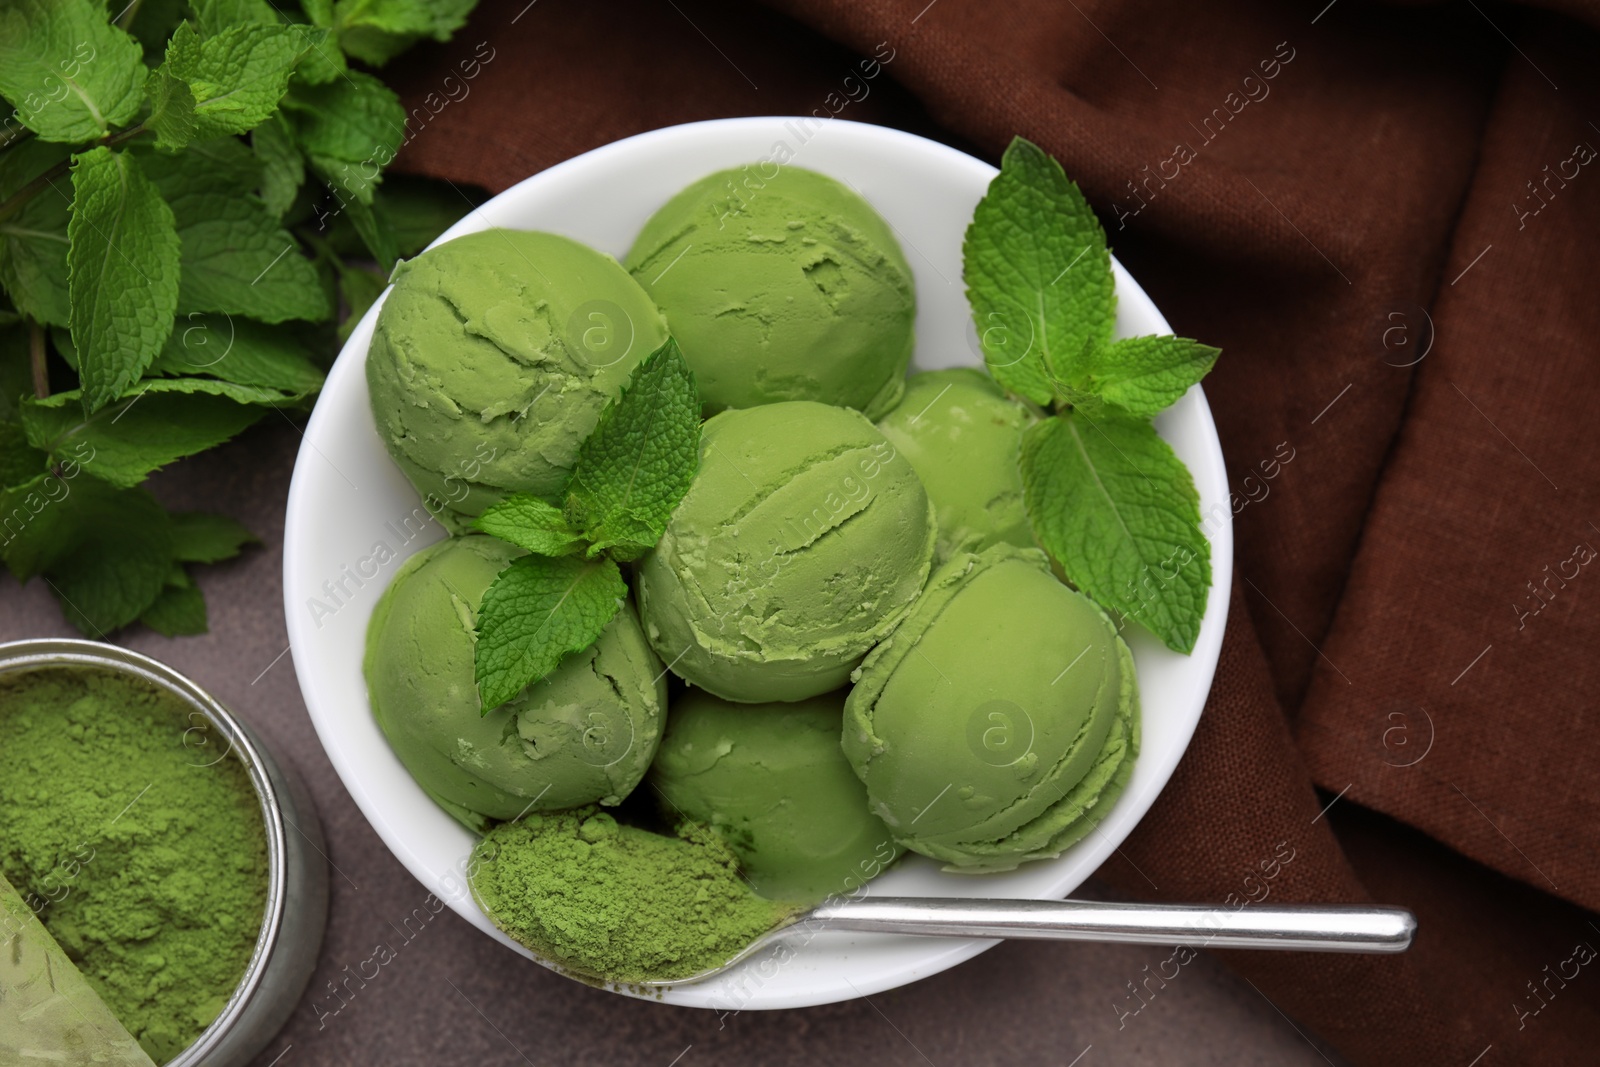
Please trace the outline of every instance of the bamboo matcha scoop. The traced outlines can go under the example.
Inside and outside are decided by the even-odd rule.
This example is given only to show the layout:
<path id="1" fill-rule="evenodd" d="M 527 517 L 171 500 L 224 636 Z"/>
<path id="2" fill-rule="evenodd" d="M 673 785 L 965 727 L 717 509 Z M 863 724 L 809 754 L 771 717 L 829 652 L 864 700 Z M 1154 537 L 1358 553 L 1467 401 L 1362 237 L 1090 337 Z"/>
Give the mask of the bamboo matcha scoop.
<path id="1" fill-rule="evenodd" d="M 89 1067 L 154 1067 L 154 1063 L 87 982 L 4 875 L 0 873 L 0 1064 L 67 1063 Z"/>

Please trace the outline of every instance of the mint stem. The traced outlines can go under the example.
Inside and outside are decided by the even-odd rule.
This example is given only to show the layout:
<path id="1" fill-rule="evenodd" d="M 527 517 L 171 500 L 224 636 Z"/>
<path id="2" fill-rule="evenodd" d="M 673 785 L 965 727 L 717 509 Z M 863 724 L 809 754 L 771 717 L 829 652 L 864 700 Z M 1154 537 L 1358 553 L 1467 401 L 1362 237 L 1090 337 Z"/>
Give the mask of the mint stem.
<path id="1" fill-rule="evenodd" d="M 45 333 L 43 325 L 30 317 L 27 319 L 29 330 L 29 353 L 32 383 L 35 395 L 40 400 L 46 399 L 50 394 L 46 356 Z"/>

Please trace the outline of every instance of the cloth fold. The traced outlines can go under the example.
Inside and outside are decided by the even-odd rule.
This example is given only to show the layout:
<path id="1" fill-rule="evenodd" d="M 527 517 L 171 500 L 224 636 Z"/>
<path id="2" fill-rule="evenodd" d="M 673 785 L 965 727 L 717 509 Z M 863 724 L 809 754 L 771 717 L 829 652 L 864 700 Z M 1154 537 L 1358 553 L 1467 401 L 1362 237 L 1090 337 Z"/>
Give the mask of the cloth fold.
<path id="1" fill-rule="evenodd" d="M 417 51 L 396 74 L 410 107 L 424 102 L 465 57 L 489 55 L 463 96 L 412 130 L 400 167 L 497 191 L 547 166 L 620 137 L 679 122 L 747 113 L 832 116 L 901 127 L 995 159 L 1013 135 L 1026 135 L 1057 157 L 1102 214 L 1114 250 L 1180 332 L 1224 349 L 1207 386 L 1234 492 L 1237 582 L 1218 676 L 1194 741 L 1161 799 L 1100 875 L 1128 897 L 1225 901 L 1382 901 L 1414 907 L 1422 924 L 1414 950 L 1398 958 L 1222 953 L 1266 998 L 1355 1063 L 1591 1063 L 1600 1032 L 1593 994 L 1555 996 L 1549 978 L 1599 938 L 1600 843 L 1599 665 L 1600 511 L 1593 504 L 1600 457 L 1588 416 L 1600 403 L 1594 275 L 1600 264 L 1600 80 L 1594 5 L 1563 2 L 1559 12 L 1470 3 L 1393 6 L 1344 0 L 1288 8 L 1253 0 L 1194 7 L 1139 0 L 994 5 L 978 0 L 772 0 L 771 9 L 725 3 L 490 0 L 451 44 Z"/>

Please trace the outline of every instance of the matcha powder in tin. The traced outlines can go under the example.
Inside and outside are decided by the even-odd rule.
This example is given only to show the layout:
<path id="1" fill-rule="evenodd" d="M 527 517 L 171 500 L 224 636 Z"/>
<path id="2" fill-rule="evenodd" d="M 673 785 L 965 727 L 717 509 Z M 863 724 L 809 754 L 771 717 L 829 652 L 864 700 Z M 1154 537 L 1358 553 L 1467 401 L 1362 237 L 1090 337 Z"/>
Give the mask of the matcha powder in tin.
<path id="1" fill-rule="evenodd" d="M 174 1058 L 216 1018 L 244 974 L 263 920 L 267 886 L 266 843 L 260 807 L 246 770 L 207 721 L 172 693 L 135 678 L 92 668 L 44 668 L 0 676 L 0 868 L 123 1025 L 158 1064 Z"/>
<path id="2" fill-rule="evenodd" d="M 758 897 L 739 873 L 735 853 L 706 827 L 685 822 L 673 838 L 619 823 L 610 815 L 590 808 L 538 815 L 493 828 L 477 846 L 469 873 L 473 894 L 493 922 L 519 943 L 580 975 L 617 982 L 682 979 L 721 965 L 765 932 L 795 915 L 798 907 Z"/>

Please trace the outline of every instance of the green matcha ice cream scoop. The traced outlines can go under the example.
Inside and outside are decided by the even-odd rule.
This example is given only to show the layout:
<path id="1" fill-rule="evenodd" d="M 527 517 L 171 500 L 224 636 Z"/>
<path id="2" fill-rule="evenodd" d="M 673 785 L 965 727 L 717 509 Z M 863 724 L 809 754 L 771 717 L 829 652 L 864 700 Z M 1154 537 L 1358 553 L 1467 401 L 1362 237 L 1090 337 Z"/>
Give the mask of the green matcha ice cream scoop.
<path id="1" fill-rule="evenodd" d="M 936 508 L 939 528 L 938 557 L 946 560 L 958 550 L 978 551 L 1000 542 L 1033 548 L 1034 542 L 1024 507 L 1020 460 L 1021 432 L 1034 420 L 1025 407 L 1007 398 L 989 375 L 973 368 L 958 368 L 911 375 L 902 402 L 878 423 L 879 429 L 912 464 Z"/>
<path id="2" fill-rule="evenodd" d="M 476 515 L 510 491 L 524 491 L 553 500 L 562 488 L 581 444 L 636 365 L 666 341 L 666 323 L 647 295 L 612 258 L 570 239 L 549 233 L 494 229 L 455 238 L 400 265 L 378 319 L 367 355 L 366 370 L 376 426 L 392 457 L 424 497 L 428 509 L 459 528 L 459 517 Z"/>
<path id="3" fill-rule="evenodd" d="M 912 273 L 889 226 L 864 199 L 836 180 L 799 167 L 783 166 L 770 178 L 748 167 L 711 174 L 680 191 L 649 219 L 626 258 L 626 266 L 661 308 L 696 378 L 706 412 L 791 400 L 811 400 L 856 408 L 874 418 L 889 410 L 900 396 L 913 346 L 915 291 Z"/>
<path id="4" fill-rule="evenodd" d="M 708 826 L 731 845 L 756 892 L 771 899 L 813 903 L 832 895 L 854 893 L 902 853 L 882 821 L 869 811 L 866 791 L 841 753 L 839 742 L 844 696 L 839 692 L 792 703 L 740 705 L 691 689 L 671 705 L 664 737 L 649 774 L 664 818 L 671 824 L 686 818 Z"/>
<path id="5" fill-rule="evenodd" d="M 1001 544 L 977 554 L 959 553 L 938 571 L 906 620 L 864 662 L 846 706 L 842 748 L 868 790 L 873 808 L 904 846 L 960 869 L 1005 870 L 1027 861 L 1054 857 L 1101 821 L 1129 778 L 1139 743 L 1139 707 L 1133 659 L 1112 623 L 1096 605 L 1053 578 L 1044 552 Z"/>
<path id="6" fill-rule="evenodd" d="M 638 784 L 656 751 L 665 703 L 665 673 L 646 643 L 631 606 L 624 604 L 593 646 L 563 659 L 554 672 L 482 717 L 474 672 L 476 607 L 493 579 L 521 551 L 493 538 L 469 534 L 432 545 L 404 563 L 376 607 L 368 630 L 365 673 L 374 714 L 397 756 L 423 789 L 469 829 L 482 833 L 489 819 L 514 819 L 526 812 L 562 809 L 595 802 L 615 805 Z"/>
<path id="7" fill-rule="evenodd" d="M 801 700 L 840 688 L 869 649 L 891 631 L 915 600 L 930 569 L 936 531 L 932 507 L 912 467 L 867 419 L 855 411 L 812 402 L 788 402 L 720 413 L 703 426 L 699 470 L 656 548 L 639 565 L 637 585 L 641 617 L 652 646 L 681 678 L 727 700 L 750 702 Z"/>

